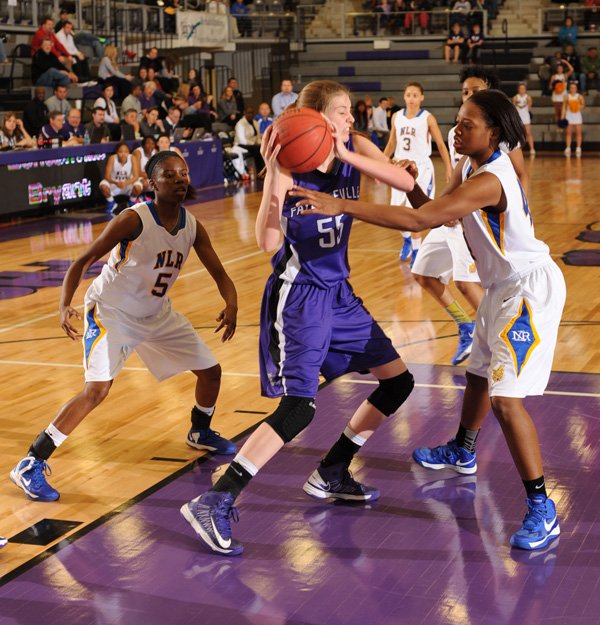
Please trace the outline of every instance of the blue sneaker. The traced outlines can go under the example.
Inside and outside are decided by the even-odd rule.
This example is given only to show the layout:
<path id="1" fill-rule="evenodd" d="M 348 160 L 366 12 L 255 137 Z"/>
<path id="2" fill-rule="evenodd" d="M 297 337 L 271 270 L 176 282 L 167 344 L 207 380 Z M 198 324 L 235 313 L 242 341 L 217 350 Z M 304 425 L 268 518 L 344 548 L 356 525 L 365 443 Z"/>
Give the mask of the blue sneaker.
<path id="1" fill-rule="evenodd" d="M 412 269 L 416 260 L 418 252 L 418 249 L 412 249 L 410 263 L 409 265 L 411 269 Z"/>
<path id="2" fill-rule="evenodd" d="M 46 479 L 45 474 L 51 474 L 50 466 L 43 460 L 39 460 L 32 456 L 25 456 L 15 467 L 10 473 L 10 478 L 12 482 L 23 490 L 28 498 L 35 501 L 48 502 L 58 500 L 60 496 L 59 492 L 50 486 Z"/>
<path id="3" fill-rule="evenodd" d="M 380 497 L 380 491 L 376 488 L 362 484 L 353 479 L 352 475 L 345 465 L 335 465 L 327 468 L 320 467 L 313 472 L 303 486 L 303 490 L 309 495 L 318 499 L 325 499 L 329 498 L 340 499 L 348 501 L 374 501 Z"/>
<path id="4" fill-rule="evenodd" d="M 0 536 L 0 548 L 2 548 L 7 544 L 8 540 L 4 537 Z"/>
<path id="5" fill-rule="evenodd" d="M 458 365 L 467 359 L 471 353 L 475 326 L 475 322 L 466 322 L 458 324 L 459 336 L 459 343 L 457 351 L 451 360 L 451 365 Z"/>
<path id="6" fill-rule="evenodd" d="M 108 200 L 107 199 L 105 212 L 113 214 L 116 209 L 117 205 L 115 200 Z"/>
<path id="7" fill-rule="evenodd" d="M 526 498 L 528 510 L 524 517 L 522 527 L 510 537 L 510 542 L 511 546 L 522 549 L 529 550 L 543 549 L 549 542 L 557 538 L 560 534 L 560 530 L 554 502 L 550 499 L 542 495 L 533 495 Z"/>
<path id="8" fill-rule="evenodd" d="M 476 458 L 476 453 L 471 453 L 465 449 L 457 445 L 455 439 L 451 439 L 447 444 L 432 448 L 418 448 L 413 451 L 412 457 L 418 464 L 426 468 L 437 470 L 445 468 L 450 468 L 461 474 L 471 474 L 475 473 L 477 469 Z"/>
<path id="9" fill-rule="evenodd" d="M 239 518 L 237 510 L 233 505 L 235 498 L 228 492 L 209 491 L 183 505 L 179 511 L 192 527 L 202 542 L 215 552 L 226 555 L 240 555 L 243 551 L 243 545 L 232 538 L 230 518 L 237 522 Z"/>
<path id="10" fill-rule="evenodd" d="M 411 257 L 412 247 L 412 237 L 403 238 L 403 246 L 400 252 L 399 257 L 401 261 L 406 261 Z"/>
<path id="11" fill-rule="evenodd" d="M 220 433 L 209 428 L 202 430 L 195 430 L 191 429 L 188 433 L 186 439 L 186 443 L 191 447 L 201 450 L 207 450 L 224 455 L 231 455 L 236 453 L 237 449 L 236 445 L 229 440 L 221 436 Z"/>

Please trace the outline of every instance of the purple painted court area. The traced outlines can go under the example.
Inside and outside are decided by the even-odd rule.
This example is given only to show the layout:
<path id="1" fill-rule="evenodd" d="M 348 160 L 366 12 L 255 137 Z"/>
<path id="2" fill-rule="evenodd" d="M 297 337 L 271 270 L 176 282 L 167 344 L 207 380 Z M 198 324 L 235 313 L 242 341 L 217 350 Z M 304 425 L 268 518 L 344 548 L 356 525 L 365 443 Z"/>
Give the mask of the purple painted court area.
<path id="1" fill-rule="evenodd" d="M 413 464 L 409 457 L 414 445 L 442 443 L 454 433 L 462 391 L 450 387 L 464 384 L 459 368 L 412 366 L 419 385 L 407 405 L 378 432 L 354 463 L 356 477 L 381 488 L 382 498 L 370 506 L 332 505 L 307 498 L 300 487 L 319 459 L 343 428 L 348 415 L 373 388 L 363 376 L 346 377 L 322 389 L 317 399 L 318 411 L 312 426 L 268 464 L 238 501 L 241 517 L 233 532 L 247 547 L 242 557 L 228 558 L 205 552 L 179 513 L 180 504 L 207 489 L 218 460 L 211 458 L 116 516 L 0 588 L 0 623 L 59 625 L 117 624 L 288 625 L 598 625 L 600 611 L 599 572 L 600 531 L 597 524 L 600 477 L 599 376 L 554 373 L 548 395 L 526 401 L 539 427 L 548 484 L 559 509 L 562 532 L 559 541 L 539 553 L 510 550 L 507 539 L 519 524 L 524 511 L 524 494 L 497 423 L 490 417 L 478 441 L 478 476 L 461 476 L 447 471 L 429 472 Z"/>

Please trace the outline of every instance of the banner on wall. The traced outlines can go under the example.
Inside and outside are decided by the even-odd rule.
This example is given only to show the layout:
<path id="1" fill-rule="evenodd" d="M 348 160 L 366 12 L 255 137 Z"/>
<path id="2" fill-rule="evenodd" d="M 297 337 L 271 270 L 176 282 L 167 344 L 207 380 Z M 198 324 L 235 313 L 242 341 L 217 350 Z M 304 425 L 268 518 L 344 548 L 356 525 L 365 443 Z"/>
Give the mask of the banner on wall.
<path id="1" fill-rule="evenodd" d="M 176 13 L 177 21 L 177 30 L 178 38 L 175 45 L 179 47 L 201 47 L 206 48 L 225 47 L 229 41 L 229 15 L 205 12 L 193 11 L 179 11 Z"/>

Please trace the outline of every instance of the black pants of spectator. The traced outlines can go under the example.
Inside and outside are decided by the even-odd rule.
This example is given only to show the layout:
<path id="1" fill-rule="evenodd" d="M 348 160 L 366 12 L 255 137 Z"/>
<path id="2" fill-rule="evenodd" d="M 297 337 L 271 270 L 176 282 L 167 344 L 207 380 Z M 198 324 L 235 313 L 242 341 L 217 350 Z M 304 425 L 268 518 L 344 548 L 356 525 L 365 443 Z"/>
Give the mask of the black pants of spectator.
<path id="1" fill-rule="evenodd" d="M 78 77 L 79 81 L 84 82 L 89 81 L 91 77 L 89 66 L 86 58 L 82 60 L 77 60 L 73 65 L 73 71 Z"/>
<path id="2" fill-rule="evenodd" d="M 185 115 L 181 122 L 181 126 L 185 128 L 204 128 L 206 132 L 212 132 L 212 118 L 210 114 L 206 113 L 195 113 L 190 115 Z"/>
<path id="3" fill-rule="evenodd" d="M 238 31 L 241 37 L 252 37 L 252 23 L 250 18 L 246 17 L 236 17 Z"/>
<path id="4" fill-rule="evenodd" d="M 112 85 L 115 91 L 115 95 L 118 99 L 122 100 L 130 94 L 132 89 L 130 81 L 126 79 L 115 76 L 111 76 L 103 81 L 103 84 L 108 84 Z"/>
<path id="5" fill-rule="evenodd" d="M 240 143 L 240 147 L 241 147 L 247 150 L 249 154 L 254 160 L 256 173 L 260 172 L 265 166 L 264 161 L 260 153 L 260 146 L 254 145 L 241 145 Z"/>
<path id="6" fill-rule="evenodd" d="M 463 50 L 463 59 L 461 59 L 463 63 L 470 62 L 476 65 L 479 61 L 480 50 L 481 46 L 477 46 L 470 48 L 467 45 Z"/>
<path id="7" fill-rule="evenodd" d="M 121 139 L 121 135 L 122 133 L 120 124 L 113 123 L 109 123 L 107 122 L 106 124 L 110 130 L 111 138 L 112 141 L 120 141 Z"/>

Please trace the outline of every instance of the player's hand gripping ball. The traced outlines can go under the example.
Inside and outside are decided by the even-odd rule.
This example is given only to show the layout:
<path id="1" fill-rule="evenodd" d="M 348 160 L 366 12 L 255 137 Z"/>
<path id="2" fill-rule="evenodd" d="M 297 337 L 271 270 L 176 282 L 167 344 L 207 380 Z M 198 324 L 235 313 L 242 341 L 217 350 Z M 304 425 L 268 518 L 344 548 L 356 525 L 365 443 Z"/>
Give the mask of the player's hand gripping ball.
<path id="1" fill-rule="evenodd" d="M 277 159 L 282 167 L 296 173 L 306 173 L 315 169 L 325 161 L 331 152 L 333 141 L 329 123 L 317 110 L 306 108 L 290 108 L 274 121 L 274 128 L 277 132 L 277 142 L 281 147 Z"/>

